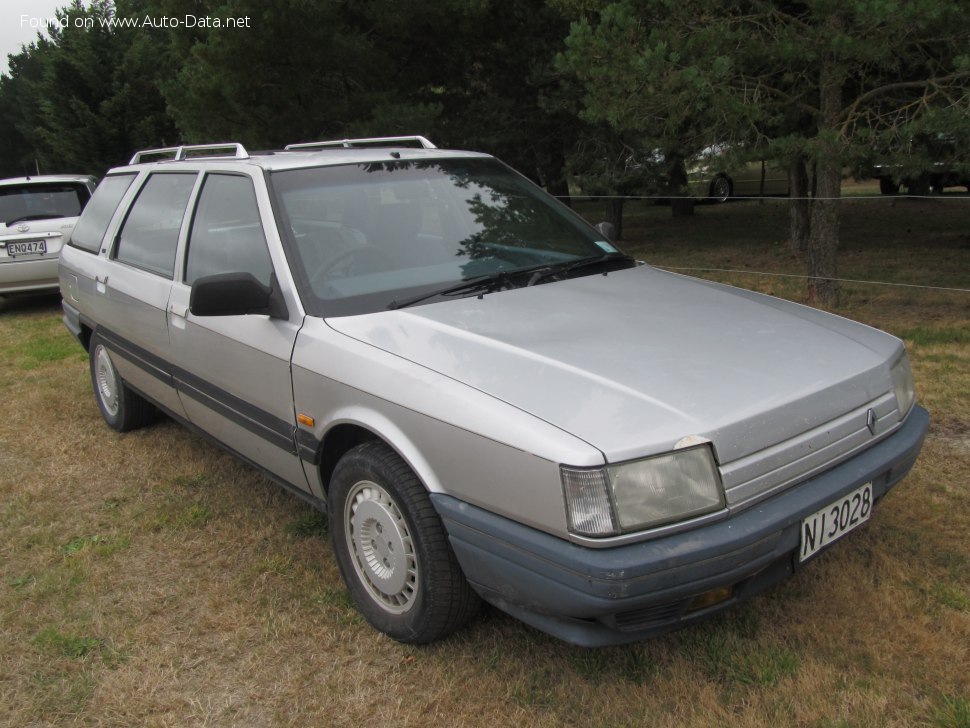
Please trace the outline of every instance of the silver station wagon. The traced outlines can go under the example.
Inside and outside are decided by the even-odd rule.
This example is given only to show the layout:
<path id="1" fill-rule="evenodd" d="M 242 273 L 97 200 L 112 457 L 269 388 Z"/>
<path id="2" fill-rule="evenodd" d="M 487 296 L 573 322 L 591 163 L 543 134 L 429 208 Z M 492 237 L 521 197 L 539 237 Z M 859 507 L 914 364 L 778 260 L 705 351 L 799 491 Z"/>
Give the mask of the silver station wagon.
<path id="1" fill-rule="evenodd" d="M 356 605 L 373 626 L 400 641 L 421 643 L 447 636 L 474 616 L 482 599 L 535 627 L 572 643 L 595 646 L 641 639 L 703 619 L 787 577 L 839 538 L 870 519 L 882 496 L 912 468 L 928 426 L 928 414 L 916 404 L 910 367 L 901 341 L 878 330 L 782 300 L 657 270 L 622 253 L 600 232 L 511 169 L 486 154 L 438 149 L 421 136 L 292 145 L 283 151 L 249 154 L 241 145 L 203 145 L 142 152 L 103 178 L 59 260 L 65 324 L 88 350 L 96 403 L 109 426 L 122 432 L 149 423 L 159 410 L 216 441 L 328 515 L 334 554 Z"/>

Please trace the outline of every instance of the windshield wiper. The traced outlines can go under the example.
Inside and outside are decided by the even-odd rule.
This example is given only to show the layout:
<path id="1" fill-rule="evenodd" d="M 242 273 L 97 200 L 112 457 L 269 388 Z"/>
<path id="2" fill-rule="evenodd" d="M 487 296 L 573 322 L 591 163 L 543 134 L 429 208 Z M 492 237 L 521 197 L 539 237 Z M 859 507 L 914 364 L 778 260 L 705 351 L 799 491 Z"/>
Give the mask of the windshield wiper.
<path id="1" fill-rule="evenodd" d="M 620 261 L 634 264 L 635 259 L 625 254 L 617 252 L 610 252 L 605 254 L 552 265 L 543 265 L 513 270 L 502 270 L 468 279 L 459 283 L 408 298 L 391 301 L 386 308 L 393 310 L 404 308 L 436 297 L 478 292 L 491 292 L 515 285 L 529 287 L 547 278 L 555 276 L 562 280 L 575 271 L 584 268 L 597 266 Z M 530 276 L 524 284 L 520 281 L 526 274 Z"/>
<path id="2" fill-rule="evenodd" d="M 64 215 L 53 212 L 47 212 L 43 213 L 38 213 L 25 215 L 5 222 L 8 227 L 13 224 L 21 222 L 64 217 Z"/>
<path id="3" fill-rule="evenodd" d="M 462 293 L 489 292 L 509 284 L 509 278 L 510 272 L 503 270 L 467 279 L 459 283 L 408 298 L 392 300 L 386 307 L 391 310 L 395 310 L 407 307 L 435 297 L 454 295 Z"/>
<path id="4" fill-rule="evenodd" d="M 635 263 L 635 259 L 627 254 L 616 252 L 609 252 L 602 255 L 584 258 L 536 270 L 526 285 L 531 286 L 547 278 L 555 276 L 561 279 L 567 278 L 574 272 L 583 268 L 594 267 L 620 261 L 628 263 Z"/>

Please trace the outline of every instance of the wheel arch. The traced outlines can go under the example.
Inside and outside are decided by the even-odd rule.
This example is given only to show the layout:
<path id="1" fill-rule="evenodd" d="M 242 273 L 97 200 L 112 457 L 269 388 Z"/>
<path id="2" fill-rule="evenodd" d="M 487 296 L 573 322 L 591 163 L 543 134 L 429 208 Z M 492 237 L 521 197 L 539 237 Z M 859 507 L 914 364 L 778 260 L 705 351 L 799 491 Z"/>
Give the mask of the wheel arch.
<path id="1" fill-rule="evenodd" d="M 322 490 L 326 495 L 335 468 L 341 457 L 359 444 L 370 441 L 381 441 L 396 452 L 412 470 L 428 492 L 442 492 L 442 487 L 430 464 L 403 430 L 384 416 L 377 413 L 356 408 L 352 411 L 340 413 L 323 432 L 318 451 L 318 467 Z"/>
<path id="2" fill-rule="evenodd" d="M 81 321 L 80 328 L 80 332 L 78 338 L 86 352 L 90 350 L 90 344 L 93 333 L 93 329 L 88 325 Z"/>

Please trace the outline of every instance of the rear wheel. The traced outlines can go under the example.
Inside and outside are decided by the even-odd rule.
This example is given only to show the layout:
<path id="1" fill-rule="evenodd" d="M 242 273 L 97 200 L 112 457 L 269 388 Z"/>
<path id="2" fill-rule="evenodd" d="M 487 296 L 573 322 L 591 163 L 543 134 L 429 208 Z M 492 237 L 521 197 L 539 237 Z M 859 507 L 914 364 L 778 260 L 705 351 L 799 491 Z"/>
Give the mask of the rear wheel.
<path id="1" fill-rule="evenodd" d="M 110 353 L 102 338 L 96 334 L 91 339 L 89 346 L 90 370 L 95 397 L 101 414 L 108 425 L 119 432 L 124 432 L 139 428 L 150 423 L 156 415 L 156 410 L 151 404 L 127 386 L 115 367 Z"/>
<path id="2" fill-rule="evenodd" d="M 732 196 L 733 190 L 733 186 L 730 180 L 724 176 L 718 176 L 712 181 L 710 191 L 710 196 L 714 201 L 724 203 Z"/>
<path id="3" fill-rule="evenodd" d="M 328 506 L 333 547 L 343 577 L 359 610 L 374 627 L 398 641 L 409 643 L 427 643 L 446 636 L 464 625 L 478 611 L 479 599 L 467 582 L 448 543 L 444 528 L 421 483 L 403 460 L 383 442 L 371 441 L 357 446 L 344 455 L 335 468 L 328 495 Z"/>

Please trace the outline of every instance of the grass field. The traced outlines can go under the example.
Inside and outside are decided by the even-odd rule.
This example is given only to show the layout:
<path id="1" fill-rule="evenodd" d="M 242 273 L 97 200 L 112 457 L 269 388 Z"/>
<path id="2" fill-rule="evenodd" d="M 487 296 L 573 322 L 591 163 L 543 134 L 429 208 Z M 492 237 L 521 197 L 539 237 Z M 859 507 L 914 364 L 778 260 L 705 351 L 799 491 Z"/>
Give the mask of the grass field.
<path id="1" fill-rule="evenodd" d="M 841 313 L 901 335 L 909 347 L 921 402 L 931 410 L 933 426 L 915 471 L 885 499 L 871 523 L 776 589 L 704 625 L 633 646 L 590 651 L 561 644 L 492 609 L 469 628 L 443 643 L 421 648 L 401 646 L 373 631 L 350 605 L 326 537 L 326 520 L 226 454 L 169 421 L 123 436 L 103 425 L 90 390 L 86 356 L 61 325 L 56 297 L 0 303 L 0 724 L 133 726 L 238 725 L 739 726 L 970 726 L 970 293 L 846 282 Z M 784 201 L 701 206 L 692 218 L 673 219 L 668 208 L 630 204 L 625 249 L 664 268 L 722 268 L 694 273 L 800 301 L 805 282 L 746 271 L 802 274 L 803 264 L 787 252 Z M 845 202 L 840 275 L 851 279 L 970 289 L 970 197 L 949 195 L 933 200 L 889 198 Z M 595 220 L 597 210 L 591 202 L 581 209 Z"/>

